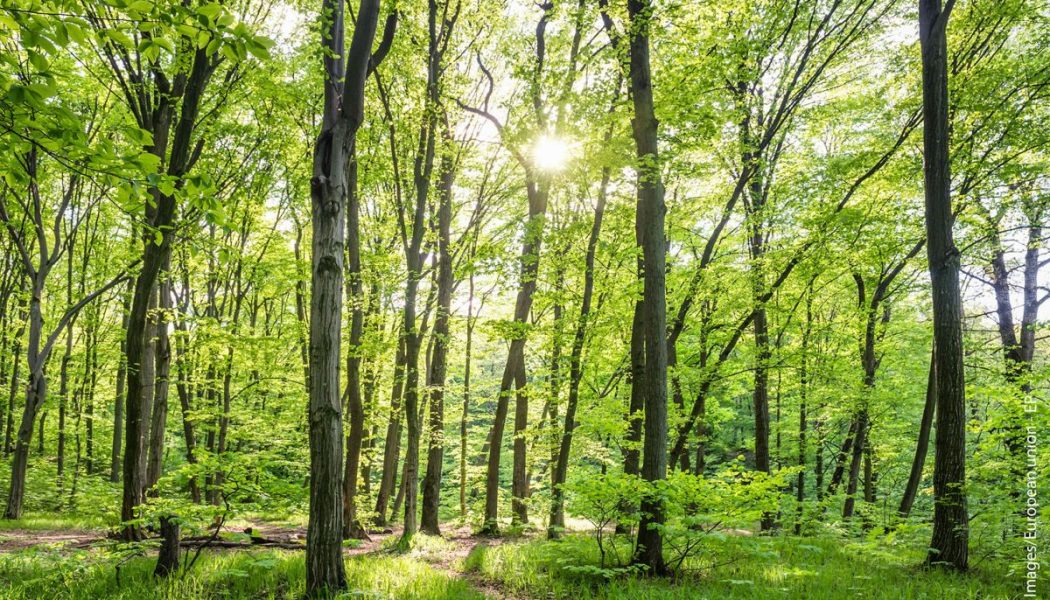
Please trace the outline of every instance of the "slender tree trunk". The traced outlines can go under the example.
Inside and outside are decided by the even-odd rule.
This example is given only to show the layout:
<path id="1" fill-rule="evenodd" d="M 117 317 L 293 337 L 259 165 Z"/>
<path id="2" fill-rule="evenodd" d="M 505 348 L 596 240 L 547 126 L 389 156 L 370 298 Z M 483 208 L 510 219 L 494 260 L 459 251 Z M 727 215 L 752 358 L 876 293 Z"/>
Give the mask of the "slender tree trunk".
<path id="1" fill-rule="evenodd" d="M 31 279 L 31 293 L 28 304 L 28 336 L 26 358 L 28 378 L 22 417 L 16 438 L 7 505 L 4 514 L 4 519 L 17 519 L 21 517 L 25 490 L 26 471 L 36 413 L 47 397 L 47 383 L 44 371 L 47 356 L 41 352 L 43 329 L 43 321 L 41 301 L 48 268 L 38 268 L 35 278 Z"/>
<path id="2" fill-rule="evenodd" d="M 22 324 L 19 328 L 15 335 L 12 343 L 13 349 L 12 360 L 13 364 L 8 397 L 8 409 L 5 427 L 3 450 L 5 458 L 12 452 L 13 448 L 11 444 L 13 429 L 14 415 L 20 380 L 20 371 L 22 351 L 21 341 L 25 328 L 26 318 L 23 318 Z"/>
<path id="3" fill-rule="evenodd" d="M 482 534 L 495 535 L 499 532 L 498 521 L 499 478 L 503 436 L 509 407 L 509 401 L 519 368 L 524 367 L 524 337 L 518 336 L 511 340 L 501 379 L 488 450 L 485 495 L 485 513 Z M 536 286 L 536 277 L 542 244 L 543 228 L 549 191 L 549 182 L 544 180 L 537 183 L 530 178 L 527 182 L 529 201 L 529 216 L 525 227 L 526 231 L 519 262 L 519 288 L 515 302 L 514 322 L 518 324 L 527 323 Z"/>
<path id="4" fill-rule="evenodd" d="M 630 397 L 628 409 L 628 426 L 624 456 L 624 472 L 628 475 L 640 475 L 641 451 L 645 404 L 645 364 L 644 319 L 641 301 L 635 301 L 632 321 L 630 345 L 631 379 Z M 638 277 L 642 277 L 641 261 L 638 260 Z"/>
<path id="5" fill-rule="evenodd" d="M 807 399 L 809 383 L 809 338 L 812 332 L 812 279 L 806 293 L 806 320 L 801 342 L 800 372 L 799 370 L 800 381 L 798 463 L 799 470 L 796 487 L 796 498 L 798 505 L 798 511 L 794 531 L 796 535 L 800 535 L 804 513 L 806 471 L 807 439 Z"/>
<path id="6" fill-rule="evenodd" d="M 949 151 L 947 24 L 953 0 L 942 10 L 941 0 L 919 0 L 919 17 L 922 63 L 924 180 L 928 260 L 931 278 L 937 385 L 934 484 L 934 508 L 933 531 L 927 563 L 949 566 L 962 572 L 968 568 L 968 516 L 965 487 L 966 437 L 965 384 L 962 338 L 962 309 L 959 285 L 959 251 L 954 244 Z"/>
<path id="7" fill-rule="evenodd" d="M 527 473 L 527 442 L 526 438 L 528 423 L 528 393 L 524 358 L 522 354 L 515 369 L 515 410 L 513 448 L 512 483 L 512 525 L 528 525 L 527 499 L 529 494 L 529 481 Z"/>
<path id="8" fill-rule="evenodd" d="M 123 412 L 125 395 L 126 371 L 127 341 L 123 336 L 120 342 L 120 353 L 116 378 L 116 390 L 113 413 L 113 431 L 110 458 L 110 482 L 115 483 L 120 482 L 121 470 L 120 472 L 123 422 L 124 417 Z M 131 303 L 135 283 L 129 280 L 124 295 L 122 306 L 122 331 L 128 331 Z"/>
<path id="9" fill-rule="evenodd" d="M 404 320 L 406 353 L 404 409 L 406 425 L 406 451 L 402 483 L 405 495 L 402 539 L 408 541 L 417 530 L 417 501 L 419 450 L 421 430 L 419 423 L 419 372 L 421 341 L 420 333 L 417 329 L 415 308 L 418 280 L 416 275 L 419 271 L 418 267 L 410 270 L 408 287 L 406 291 Z"/>
<path id="10" fill-rule="evenodd" d="M 630 23 L 630 75 L 634 114 L 632 124 L 638 162 L 637 203 L 637 221 L 638 243 L 642 246 L 644 287 L 642 305 L 643 326 L 645 343 L 645 412 L 643 456 L 641 474 L 646 481 L 657 482 L 666 478 L 667 464 L 667 365 L 665 279 L 665 241 L 664 222 L 666 210 L 658 156 L 657 122 L 654 109 L 649 53 L 649 31 L 652 7 L 649 0 L 627 0 Z M 665 521 L 663 501 L 657 494 L 643 496 L 636 552 L 633 562 L 645 566 L 651 574 L 661 575 L 668 571 L 663 557 L 663 536 L 660 528 Z"/>
<path id="11" fill-rule="evenodd" d="M 141 373 L 143 388 L 141 403 L 142 426 L 140 431 L 139 450 L 141 457 L 139 462 L 140 478 L 143 486 L 142 495 L 144 496 L 149 486 L 147 476 L 151 430 L 153 421 L 157 376 L 157 339 L 159 328 L 158 316 L 160 279 L 163 275 L 158 275 L 158 281 L 153 290 L 147 316 L 148 321 L 147 326 L 148 336 L 142 362 Z"/>
<path id="12" fill-rule="evenodd" d="M 322 9 L 331 19 L 321 41 L 326 79 L 324 83 L 324 109 L 321 131 L 315 144 L 311 191 L 312 258 L 310 311 L 309 370 L 310 510 L 307 537 L 307 596 L 328 596 L 347 587 L 342 557 L 342 485 L 343 433 L 339 375 L 344 257 L 344 236 L 347 162 L 356 132 L 364 117 L 364 91 L 378 19 L 379 0 L 361 0 L 349 50 L 344 49 L 344 4 L 333 0 L 322 0 Z"/>
<path id="13" fill-rule="evenodd" d="M 921 419 L 916 448 L 908 481 L 905 488 L 898 511 L 901 518 L 907 518 L 910 514 L 921 481 L 929 445 L 929 440 L 932 427 L 937 399 L 936 386 L 937 385 L 935 349 L 931 354 L 926 394 L 923 413 Z"/>
<path id="14" fill-rule="evenodd" d="M 155 375 L 153 411 L 152 410 L 145 483 L 147 490 L 155 485 L 162 475 L 170 377 L 171 352 L 168 330 L 172 305 L 171 297 L 170 254 L 166 258 L 163 277 L 158 286 L 158 303 L 159 313 L 156 319 L 156 340 L 154 345 Z"/>
<path id="15" fill-rule="evenodd" d="M 875 487 L 876 481 L 876 475 L 874 469 L 872 457 L 872 448 L 869 435 L 869 443 L 865 446 L 864 455 L 864 498 L 865 502 L 872 504 L 876 501 L 876 491 Z"/>
<path id="16" fill-rule="evenodd" d="M 448 354 L 452 289 L 454 282 L 450 236 L 454 174 L 451 133 L 446 126 L 443 130 L 443 141 L 442 164 L 440 170 L 438 221 L 438 246 L 437 305 L 434 326 L 434 347 L 428 375 L 428 388 L 430 392 L 430 440 L 428 450 L 426 474 L 423 483 L 423 501 L 421 523 L 422 531 L 434 535 L 440 535 L 439 521 L 440 497 L 444 456 L 444 395 Z"/>
<path id="17" fill-rule="evenodd" d="M 814 434 L 816 438 L 814 464 L 814 490 L 818 503 L 823 499 L 824 493 L 824 454 L 825 434 L 821 415 L 823 414 L 824 405 L 820 404 L 818 411 L 818 415 L 813 424 Z"/>
<path id="18" fill-rule="evenodd" d="M 361 345 L 364 325 L 360 231 L 360 201 L 357 188 L 358 168 L 356 143 L 351 147 L 348 167 L 347 240 L 348 275 L 346 285 L 346 294 L 350 302 L 351 320 L 349 346 L 347 360 L 347 410 L 349 421 L 349 431 L 346 442 L 346 458 L 343 479 L 343 538 L 362 538 L 368 535 L 357 517 L 357 493 L 361 455 L 365 426 L 365 413 L 361 393 Z"/>
<path id="19" fill-rule="evenodd" d="M 834 494 L 845 473 L 845 468 L 847 461 L 851 454 L 858 426 L 857 414 L 851 415 L 850 425 L 842 445 L 836 457 L 836 462 L 832 477 L 826 491 L 829 496 Z"/>
<path id="20" fill-rule="evenodd" d="M 466 334 L 464 368 L 463 397 L 463 406 L 460 424 L 459 488 L 460 518 L 465 518 L 467 513 L 466 498 L 467 476 L 467 457 L 468 425 L 470 414 L 472 342 L 475 318 L 473 314 L 475 291 L 475 282 L 473 270 L 469 275 L 469 292 L 466 323 Z"/>
<path id="21" fill-rule="evenodd" d="M 71 323 L 66 332 L 65 350 L 61 359 L 59 381 L 59 412 L 57 454 L 57 465 L 58 489 L 62 491 L 65 467 L 66 439 L 66 416 L 69 392 L 69 365 L 72 356 L 73 342 L 73 328 Z"/>
<path id="22" fill-rule="evenodd" d="M 295 291 L 296 315 L 299 326 L 299 335 L 300 357 L 302 365 L 304 382 L 307 389 L 310 389 L 309 348 L 308 333 L 309 329 L 306 293 L 304 278 L 300 276 L 296 278 Z M 303 262 L 301 246 L 302 242 L 303 228 L 297 219 L 295 219 L 295 230 L 296 236 L 293 246 L 293 250 L 297 265 Z"/>
<path id="23" fill-rule="evenodd" d="M 94 445 L 95 393 L 97 388 L 98 372 L 98 353 L 97 334 L 93 331 L 88 334 L 86 351 L 87 355 L 85 366 L 85 377 L 87 388 L 85 395 L 86 430 L 85 435 L 86 449 L 86 474 L 92 474 L 96 473 L 96 467 Z"/>
<path id="24" fill-rule="evenodd" d="M 869 416 L 866 408 L 862 408 L 857 414 L 857 431 L 853 445 L 850 460 L 850 467 L 847 482 L 847 490 L 842 515 L 845 520 L 853 516 L 855 505 L 855 496 L 857 491 L 859 474 L 864 450 L 867 445 L 867 436 L 869 425 Z M 865 393 L 871 393 L 869 388 Z"/>
<path id="25" fill-rule="evenodd" d="M 569 363 L 569 388 L 564 419 L 564 427 L 556 455 L 556 463 L 552 473 L 552 492 L 551 508 L 548 529 L 548 538 L 557 538 L 565 527 L 564 514 L 564 492 L 562 488 L 566 480 L 573 435 L 576 425 L 576 414 L 583 371 L 582 364 L 582 353 L 590 315 L 594 284 L 594 267 L 597 244 L 599 240 L 607 197 L 608 184 L 611 176 L 611 169 L 604 166 L 585 259 L 584 286 L 579 317 L 574 334 Z M 609 143 L 611 127 L 604 138 Z"/>
<path id="26" fill-rule="evenodd" d="M 762 123 L 761 107 L 745 107 L 749 112 L 742 125 L 743 165 L 749 165 L 752 173 L 749 183 L 748 224 L 748 245 L 751 261 L 750 271 L 753 297 L 753 326 L 755 342 L 755 357 L 753 399 L 753 414 L 755 425 L 755 458 L 756 470 L 770 475 L 771 470 L 769 442 L 770 430 L 769 397 L 769 376 L 768 372 L 771 355 L 767 310 L 764 299 L 767 289 L 765 270 L 766 219 L 764 170 L 754 136 L 751 112 L 757 110 L 757 125 Z M 763 513 L 760 525 L 762 531 L 772 530 L 776 523 L 776 513 Z"/>
<path id="27" fill-rule="evenodd" d="M 407 274 L 403 322 L 406 350 L 405 394 L 404 399 L 406 426 L 406 451 L 403 483 L 405 490 L 403 531 L 400 543 L 407 544 L 418 529 L 419 446 L 421 439 L 419 373 L 423 334 L 417 322 L 417 299 L 423 264 L 422 247 L 426 224 L 426 212 L 436 147 L 439 73 L 440 63 L 437 2 L 431 0 L 428 11 L 429 39 L 427 59 L 427 91 L 425 103 L 426 116 L 420 129 L 413 171 L 415 187 L 415 203 L 410 217 L 410 229 L 406 233 L 407 243 L 405 247 Z"/>
<path id="28" fill-rule="evenodd" d="M 394 500 L 391 511 L 392 516 L 396 517 L 401 511 L 405 496 L 406 479 L 405 475 L 407 467 L 407 463 L 402 463 L 400 477 L 397 483 L 397 493 Z"/>
<path id="29" fill-rule="evenodd" d="M 176 339 L 178 354 L 176 388 L 179 399 L 182 414 L 183 436 L 186 447 L 186 457 L 189 464 L 194 465 L 198 463 L 196 448 L 197 442 L 195 429 L 191 414 L 193 409 L 192 404 L 192 393 L 190 389 L 189 372 L 191 368 L 189 361 L 189 354 L 186 342 L 182 341 L 186 333 L 185 320 L 180 319 L 175 322 L 180 335 Z M 194 475 L 189 480 L 189 485 L 192 501 L 198 505 L 203 501 L 198 477 Z"/>
<path id="30" fill-rule="evenodd" d="M 402 397 L 405 367 L 405 344 L 403 336 L 399 341 L 395 359 L 390 413 L 384 445 L 384 449 L 380 487 L 378 491 L 375 510 L 377 526 L 385 526 L 387 522 L 387 508 L 392 495 L 394 496 L 399 466 L 402 408 Z"/>

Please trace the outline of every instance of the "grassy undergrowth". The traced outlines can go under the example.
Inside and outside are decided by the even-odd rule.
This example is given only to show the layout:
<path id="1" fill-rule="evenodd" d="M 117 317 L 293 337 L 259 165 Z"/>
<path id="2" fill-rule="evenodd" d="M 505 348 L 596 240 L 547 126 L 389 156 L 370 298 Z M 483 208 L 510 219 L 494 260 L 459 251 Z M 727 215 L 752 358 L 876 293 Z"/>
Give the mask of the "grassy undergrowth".
<path id="1" fill-rule="evenodd" d="M 0 554 L 0 598 L 7 600 L 88 600 L 111 599 L 141 600 L 162 599 L 170 600 L 245 599 L 257 600 L 302 599 L 305 589 L 304 555 L 300 552 L 276 551 L 205 553 L 186 577 L 160 582 L 152 578 L 153 558 L 135 558 L 120 567 L 119 580 L 116 567 L 118 560 L 112 555 L 101 551 L 58 553 L 37 550 L 10 554 Z M 473 591 L 467 583 L 440 572 L 411 556 L 370 554 L 352 557 L 346 561 L 349 590 L 339 598 L 407 600 L 482 600 L 483 596 Z"/>
<path id="2" fill-rule="evenodd" d="M 640 577 L 611 569 L 599 569 L 599 555 L 593 540 L 577 535 L 556 542 L 536 541 L 475 548 L 464 567 L 510 592 L 534 598 L 570 598 L 574 600 L 678 600 L 801 598 L 808 600 L 853 598 L 906 600 L 933 599 L 961 599 L 1004 600 L 1021 595 L 1023 573 L 1009 574 L 1007 566 L 984 565 L 963 576 L 919 569 L 923 555 L 921 549 L 832 538 L 817 538 L 717 536 L 708 541 L 698 554 L 684 565 L 683 574 L 677 581 Z M 623 559 L 629 551 L 630 542 L 622 538 L 620 555 Z"/>
<path id="3" fill-rule="evenodd" d="M 11 530 L 43 531 L 70 530 L 101 530 L 109 527 L 115 523 L 103 517 L 96 515 L 57 515 L 45 513 L 28 513 L 18 520 L 0 519 L 0 531 Z"/>

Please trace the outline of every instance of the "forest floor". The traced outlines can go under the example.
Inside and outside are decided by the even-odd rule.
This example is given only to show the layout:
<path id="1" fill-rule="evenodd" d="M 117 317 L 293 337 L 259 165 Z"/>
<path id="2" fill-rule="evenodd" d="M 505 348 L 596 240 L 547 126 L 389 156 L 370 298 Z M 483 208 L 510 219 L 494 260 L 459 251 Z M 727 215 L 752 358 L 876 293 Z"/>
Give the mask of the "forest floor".
<path id="1" fill-rule="evenodd" d="M 464 570 L 465 562 L 475 549 L 495 547 L 505 543 L 506 539 L 475 536 L 470 526 L 446 526 L 440 538 L 418 535 L 410 551 L 398 550 L 397 543 L 403 531 L 400 526 L 370 532 L 367 539 L 350 542 L 344 550 L 349 562 L 358 560 L 399 558 L 422 564 L 439 576 L 461 583 L 451 596 L 440 595 L 433 598 L 524 599 L 529 597 L 506 589 L 497 581 L 484 578 L 479 573 Z M 69 527 L 67 523 L 58 523 L 59 527 L 49 528 L 46 520 L 29 519 L 12 527 L 0 528 L 0 575 L 3 571 L 2 554 L 17 559 L 45 557 L 56 562 L 79 559 L 115 544 L 109 532 L 103 528 Z M 218 543 L 205 546 L 206 554 L 229 556 L 238 553 L 253 555 L 273 550 L 288 555 L 298 554 L 288 549 L 300 544 L 305 544 L 306 528 L 281 522 L 254 521 L 250 522 L 239 521 L 222 527 Z M 6 599 L 4 581 L 0 577 L 0 597 Z M 283 597 L 267 592 L 257 597 Z M 378 594 L 377 598 L 401 598 L 401 595 L 389 596 Z M 114 590 L 114 597 L 123 597 L 124 593 Z M 152 556 L 146 556 L 135 560 L 152 560 Z M 9 581 L 18 589 L 19 581 Z M 162 597 L 183 597 L 166 594 Z M 145 554 L 156 555 L 151 549 Z M 37 597 L 29 593 L 25 598 Z M 395 569 L 394 574 L 405 569 Z"/>
<path id="2" fill-rule="evenodd" d="M 544 600 L 564 598 L 574 600 L 676 600 L 768 598 L 1006 599 L 1018 596 L 1011 566 L 1001 562 L 980 564 L 966 576 L 920 570 L 922 546 L 911 541 L 833 537 L 756 536 L 745 530 L 717 532 L 704 541 L 676 579 L 645 578 L 624 565 L 633 540 L 624 536 L 607 537 L 604 566 L 592 534 L 571 531 L 561 542 L 546 541 L 540 532 L 497 538 L 475 536 L 469 526 L 449 524 L 441 537 L 417 535 L 410 550 L 399 549 L 400 527 L 370 534 L 370 539 L 346 545 L 348 592 L 344 597 L 377 600 Z M 86 522 L 37 519 L 0 523 L 0 598 L 13 600 L 162 599 L 299 599 L 304 592 L 305 570 L 302 550 L 287 549 L 305 541 L 305 528 L 297 522 L 236 521 L 225 527 L 221 538 L 231 547 L 207 549 L 189 573 L 162 582 L 152 578 L 153 549 L 123 545 L 107 537 L 105 529 Z M 252 543 L 243 530 L 252 527 L 252 536 L 283 545 L 275 548 Z"/>

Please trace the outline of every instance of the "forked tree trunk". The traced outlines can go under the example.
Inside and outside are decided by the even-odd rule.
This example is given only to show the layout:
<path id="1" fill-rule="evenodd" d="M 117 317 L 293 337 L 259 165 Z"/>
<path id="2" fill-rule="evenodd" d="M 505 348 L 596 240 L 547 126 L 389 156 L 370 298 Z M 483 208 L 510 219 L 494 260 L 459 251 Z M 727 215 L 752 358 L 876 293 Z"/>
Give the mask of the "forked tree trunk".
<path id="1" fill-rule="evenodd" d="M 349 50 L 344 45 L 344 4 L 334 0 L 322 0 L 322 10 L 331 16 L 321 40 L 325 75 L 322 126 L 315 145 L 311 189 L 312 256 L 310 314 L 309 371 L 310 508 L 306 553 L 308 597 L 329 596 L 347 587 L 342 558 L 342 473 L 343 445 L 342 409 L 339 385 L 344 248 L 344 232 L 347 162 L 356 132 L 364 118 L 364 91 L 378 19 L 379 0 L 361 0 Z"/>

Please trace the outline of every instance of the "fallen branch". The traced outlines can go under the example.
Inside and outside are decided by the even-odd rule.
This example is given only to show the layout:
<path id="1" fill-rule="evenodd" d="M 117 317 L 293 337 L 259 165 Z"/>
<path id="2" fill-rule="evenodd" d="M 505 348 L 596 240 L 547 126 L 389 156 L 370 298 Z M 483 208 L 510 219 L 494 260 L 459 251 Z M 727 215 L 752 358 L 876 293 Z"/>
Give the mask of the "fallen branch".
<path id="1" fill-rule="evenodd" d="M 225 540 L 195 539 L 183 539 L 182 543 L 187 546 L 192 547 L 197 547 L 201 549 L 207 546 L 218 548 L 253 548 L 262 547 L 286 549 L 306 549 L 305 544 L 296 542 L 286 542 L 275 540 L 271 540 L 244 542 L 240 542 Z"/>

